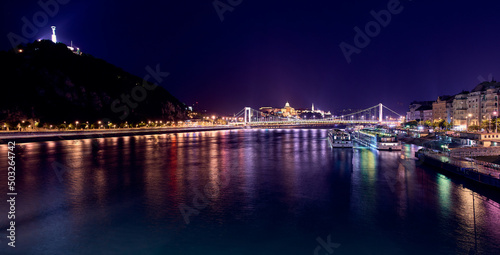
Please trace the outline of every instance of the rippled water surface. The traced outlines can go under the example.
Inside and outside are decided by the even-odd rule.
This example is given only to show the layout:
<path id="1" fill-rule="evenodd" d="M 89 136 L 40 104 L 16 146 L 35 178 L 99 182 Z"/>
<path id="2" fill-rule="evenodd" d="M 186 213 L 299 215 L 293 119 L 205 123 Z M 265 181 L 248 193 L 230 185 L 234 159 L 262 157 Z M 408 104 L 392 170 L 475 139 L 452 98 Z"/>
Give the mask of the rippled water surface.
<path id="1" fill-rule="evenodd" d="M 499 193 L 419 165 L 413 159 L 415 147 L 405 144 L 403 152 L 380 152 L 368 149 L 330 149 L 326 140 L 327 130 L 315 129 L 247 130 L 188 133 L 19 144 L 16 149 L 17 193 L 16 225 L 17 229 L 16 248 L 7 247 L 8 203 L 0 203 L 0 225 L 2 230 L 0 248 L 1 254 L 387 254 L 466 254 L 477 244 L 479 254 L 500 254 L 500 198 Z M 6 180 L 0 182 L 0 190 L 7 199 L 7 147 L 1 144 L 0 176 Z"/>

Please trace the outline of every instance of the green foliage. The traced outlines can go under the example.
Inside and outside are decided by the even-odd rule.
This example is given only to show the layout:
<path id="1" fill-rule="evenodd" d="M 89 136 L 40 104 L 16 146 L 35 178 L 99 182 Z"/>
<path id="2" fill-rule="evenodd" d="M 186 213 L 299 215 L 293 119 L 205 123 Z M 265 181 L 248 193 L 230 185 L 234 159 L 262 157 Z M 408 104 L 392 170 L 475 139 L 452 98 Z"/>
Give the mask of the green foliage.
<path id="1" fill-rule="evenodd" d="M 471 125 L 468 127 L 468 131 L 478 131 L 480 128 L 480 126 L 476 125 Z"/>
<path id="2" fill-rule="evenodd" d="M 490 126 L 491 128 L 491 122 L 490 124 L 489 120 L 483 120 L 479 126 L 480 129 L 485 129 L 486 131 L 489 127 Z"/>
<path id="3" fill-rule="evenodd" d="M 446 129 L 447 127 L 447 122 L 445 120 L 441 119 L 437 120 L 432 123 L 432 127 L 436 129 Z"/>
<path id="4" fill-rule="evenodd" d="M 453 123 L 445 121 L 443 122 L 444 128 L 444 129 L 449 130 L 452 128 L 453 128 Z"/>
<path id="5" fill-rule="evenodd" d="M 26 128 L 31 125 L 31 122 L 27 121 L 22 121 L 21 120 L 20 125 L 22 128 Z"/>
<path id="6" fill-rule="evenodd" d="M 409 126 L 407 127 L 413 128 L 418 126 L 418 122 L 415 120 L 407 122 L 403 125 L 405 126 Z"/>
<path id="7" fill-rule="evenodd" d="M 9 128 L 9 130 L 12 129 L 16 129 L 16 128 L 18 124 L 18 122 L 4 122 L 0 125 L 2 125 L 2 128 Z"/>

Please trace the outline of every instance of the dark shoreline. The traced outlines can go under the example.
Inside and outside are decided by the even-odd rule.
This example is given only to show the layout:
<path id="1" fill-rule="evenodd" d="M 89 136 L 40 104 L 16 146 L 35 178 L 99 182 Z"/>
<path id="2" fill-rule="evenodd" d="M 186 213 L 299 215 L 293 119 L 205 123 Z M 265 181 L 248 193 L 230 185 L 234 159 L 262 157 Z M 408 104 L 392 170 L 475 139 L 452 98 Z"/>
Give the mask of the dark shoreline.
<path id="1" fill-rule="evenodd" d="M 438 172 L 448 175 L 455 176 L 475 183 L 483 186 L 497 190 L 500 190 L 500 179 L 491 175 L 487 175 L 483 173 L 476 171 L 472 168 L 468 168 L 455 165 L 450 163 L 444 162 L 439 161 L 435 159 L 424 154 L 418 154 L 417 159 L 418 160 L 434 169 Z"/>
<path id="2" fill-rule="evenodd" d="M 245 127 L 239 126 L 222 126 L 220 127 L 210 127 L 188 128 L 158 128 L 124 129 L 102 130 L 76 131 L 42 131 L 26 132 L 28 131 L 20 132 L 0 132 L 0 144 L 6 144 L 11 141 L 15 141 L 19 143 L 51 141 L 70 140 L 95 138 L 112 137 L 119 137 L 137 135 L 165 134 L 172 133 L 197 132 L 225 130 L 234 130 L 245 129 Z M 304 129 L 332 128 L 334 126 L 328 125 L 307 126 L 295 125 L 286 125 L 282 126 L 275 126 L 271 127 L 265 126 L 253 126 L 249 129 L 293 129 L 297 128 Z"/>
<path id="3" fill-rule="evenodd" d="M 156 128 L 146 129 L 124 130 L 107 130 L 85 131 L 57 131 L 23 132 L 18 132 L 0 133 L 0 144 L 6 144 L 9 142 L 23 143 L 34 142 L 70 140 L 95 138 L 114 137 L 118 137 L 140 135 L 166 134 L 173 133 L 198 132 L 226 130 L 234 130 L 243 129 L 240 127 L 215 127 L 213 128 Z"/>

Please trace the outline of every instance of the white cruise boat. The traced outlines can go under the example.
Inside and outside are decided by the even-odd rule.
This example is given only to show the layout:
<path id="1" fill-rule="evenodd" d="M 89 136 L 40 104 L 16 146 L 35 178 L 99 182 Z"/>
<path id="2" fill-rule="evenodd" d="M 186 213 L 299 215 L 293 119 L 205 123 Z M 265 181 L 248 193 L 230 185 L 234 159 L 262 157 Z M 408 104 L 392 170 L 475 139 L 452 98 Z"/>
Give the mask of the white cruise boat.
<path id="1" fill-rule="evenodd" d="M 352 148 L 353 146 L 353 141 L 352 141 L 350 133 L 337 129 L 333 129 L 328 131 L 328 139 L 329 143 L 332 148 Z"/>
<path id="2" fill-rule="evenodd" d="M 378 150 L 398 151 L 402 150 L 402 145 L 395 134 L 391 134 L 391 133 L 384 129 L 368 128 L 364 128 L 366 129 L 362 129 L 355 133 L 354 137 L 354 141 L 368 147 L 371 147 Z"/>

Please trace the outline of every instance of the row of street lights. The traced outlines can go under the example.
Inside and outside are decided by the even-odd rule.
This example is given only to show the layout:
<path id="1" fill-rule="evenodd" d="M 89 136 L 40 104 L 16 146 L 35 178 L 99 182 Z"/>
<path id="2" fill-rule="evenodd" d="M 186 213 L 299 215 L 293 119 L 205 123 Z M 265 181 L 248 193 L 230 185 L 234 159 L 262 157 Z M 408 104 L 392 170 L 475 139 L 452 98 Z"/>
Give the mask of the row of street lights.
<path id="1" fill-rule="evenodd" d="M 498 129 L 497 130 L 498 126 L 497 119 L 498 119 L 497 116 L 498 112 L 496 111 L 494 111 L 493 114 L 495 117 L 495 133 L 497 133 Z M 466 116 L 467 122 L 466 130 L 468 130 L 469 124 L 470 119 L 471 121 L 472 115 L 470 112 L 467 117 Z M 491 130 L 491 115 L 489 116 L 490 118 L 488 122 L 488 130 Z"/>

